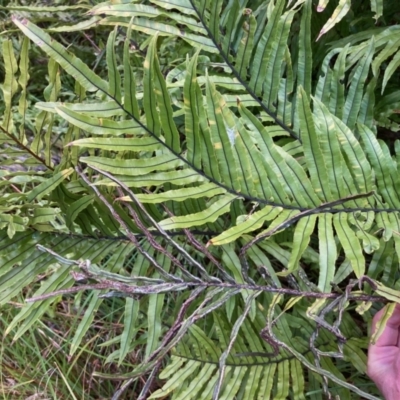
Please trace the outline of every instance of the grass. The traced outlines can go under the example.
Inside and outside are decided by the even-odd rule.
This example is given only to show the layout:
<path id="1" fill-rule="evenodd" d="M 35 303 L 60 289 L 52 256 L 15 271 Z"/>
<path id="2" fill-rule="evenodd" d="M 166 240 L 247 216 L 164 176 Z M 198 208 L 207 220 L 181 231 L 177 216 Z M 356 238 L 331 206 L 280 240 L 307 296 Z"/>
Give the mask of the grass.
<path id="1" fill-rule="evenodd" d="M 64 300 L 59 302 L 52 314 L 45 314 L 36 327 L 29 330 L 15 342 L 13 342 L 13 332 L 4 337 L 4 331 L 18 312 L 22 304 L 10 303 L 3 307 L 0 313 L 0 326 L 2 340 L 0 347 L 0 398 L 6 400 L 25 399 L 23 400 L 66 399 L 80 400 L 89 399 L 110 399 L 115 391 L 119 388 L 123 381 L 109 381 L 93 376 L 93 372 L 112 373 L 117 374 L 126 373 L 133 369 L 138 360 L 134 357 L 136 353 L 132 352 L 121 366 L 114 362 L 107 362 L 107 358 L 112 358 L 112 353 L 118 349 L 118 342 L 115 346 L 111 339 L 120 334 L 122 326 L 117 319 L 122 313 L 120 299 L 107 299 L 103 304 L 92 325 L 77 351 L 71 357 L 69 353 L 74 334 L 85 307 L 84 300 L 80 311 L 73 311 L 72 301 Z M 129 387 L 128 391 L 124 393 L 124 399 L 136 399 L 141 386 L 140 380 Z"/>

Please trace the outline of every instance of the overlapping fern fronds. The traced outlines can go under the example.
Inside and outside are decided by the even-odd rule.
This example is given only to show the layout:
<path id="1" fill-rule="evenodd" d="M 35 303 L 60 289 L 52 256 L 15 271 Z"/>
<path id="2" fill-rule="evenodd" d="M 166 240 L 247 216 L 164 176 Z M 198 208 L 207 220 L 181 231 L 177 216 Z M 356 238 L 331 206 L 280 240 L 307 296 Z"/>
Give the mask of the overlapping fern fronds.
<path id="1" fill-rule="evenodd" d="M 27 39 L 23 40 L 18 63 L 11 41 L 3 42 L 5 110 L 0 138 L 6 147 L 4 158 L 12 151 L 22 152 L 35 165 L 26 172 L 13 172 L 4 162 L 4 193 L 0 221 L 4 232 L 1 252 L 0 301 L 3 305 L 43 273 L 49 274 L 7 330 L 17 328 L 16 339 L 37 321 L 56 296 L 94 289 L 70 351 L 73 355 L 105 296 L 126 296 L 123 334 L 114 339 L 121 347 L 109 357 L 121 363 L 134 344 L 142 343 L 143 363 L 123 378 L 130 382 L 143 374 L 148 377 L 139 398 L 261 399 L 266 398 L 320 399 L 330 393 L 349 400 L 354 393 L 372 399 L 377 397 L 360 389 L 364 382 L 366 333 L 361 331 L 347 307 L 355 301 L 374 300 L 367 286 L 364 294 L 352 293 L 349 277 L 365 280 L 383 297 L 397 302 L 397 265 L 400 252 L 398 144 L 392 149 L 377 137 L 377 126 L 395 127 L 398 92 L 389 84 L 398 74 L 398 44 L 396 27 L 374 29 L 330 42 L 327 35 L 339 26 L 349 2 L 341 0 L 329 16 L 316 17 L 311 1 L 254 1 L 152 0 L 145 3 L 101 3 L 89 11 L 89 19 L 102 26 L 115 26 L 106 43 L 107 74 L 98 74 L 31 21 L 14 15 L 14 25 L 49 57 L 49 84 L 44 93 L 32 138 L 26 136 L 23 120 L 12 118 L 13 99 L 21 87 L 19 114 L 24 115 L 29 68 Z M 75 100 L 59 102 L 61 86 L 59 70 L 75 79 Z M 53 128 L 68 125 L 57 140 L 63 145 L 61 160 L 55 164 L 52 158 Z M 169 364 L 160 374 L 166 385 L 150 395 L 151 385 L 169 353 Z M 382 15 L 382 2 L 374 1 L 371 5 L 377 19 Z M 170 52 L 179 47 L 181 59 Z M 328 4 L 320 1 L 319 12 Z M 318 74 L 314 66 L 321 59 Z M 382 65 L 390 59 L 384 74 Z M 138 51 L 137 37 L 143 40 Z M 74 25 L 65 30 L 82 29 Z"/>

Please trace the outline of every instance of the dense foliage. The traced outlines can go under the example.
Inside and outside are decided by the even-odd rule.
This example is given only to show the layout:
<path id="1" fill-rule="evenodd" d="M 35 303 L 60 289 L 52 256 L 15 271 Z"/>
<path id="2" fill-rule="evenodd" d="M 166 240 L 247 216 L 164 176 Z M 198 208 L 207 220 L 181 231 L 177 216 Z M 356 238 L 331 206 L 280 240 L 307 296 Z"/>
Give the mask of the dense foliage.
<path id="1" fill-rule="evenodd" d="M 398 140 L 400 100 L 400 4 L 394 0 L 368 2 L 293 0 L 116 0 L 95 4 L 87 1 L 46 4 L 20 0 L 2 6 L 2 94 L 0 138 L 0 304 L 4 307 L 21 306 L 3 326 L 5 335 L 17 343 L 37 329 L 54 342 L 63 336 L 62 320 L 51 323 L 52 317 L 67 309 L 79 316 L 69 329 L 68 348 L 63 347 L 62 356 L 69 362 L 85 353 L 86 343 L 94 343 L 89 354 L 101 360 L 90 376 L 90 384 L 66 385 L 75 398 L 100 398 L 91 382 L 118 381 L 107 387 L 112 398 L 159 399 L 269 399 L 378 398 L 379 392 L 365 374 L 368 324 L 376 310 L 388 301 L 399 301 L 400 217 L 400 144 Z M 114 326 L 110 334 L 98 327 L 105 319 Z M 71 366 L 62 377 L 77 373 Z"/>

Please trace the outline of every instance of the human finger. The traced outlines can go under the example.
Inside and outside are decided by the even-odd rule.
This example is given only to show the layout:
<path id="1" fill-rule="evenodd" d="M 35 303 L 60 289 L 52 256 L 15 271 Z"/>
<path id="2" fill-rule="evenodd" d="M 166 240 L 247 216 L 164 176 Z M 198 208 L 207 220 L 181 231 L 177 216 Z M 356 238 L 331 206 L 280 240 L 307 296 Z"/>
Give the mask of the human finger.
<path id="1" fill-rule="evenodd" d="M 379 337 L 374 345 L 379 347 L 386 346 L 398 346 L 400 337 L 399 333 L 400 327 L 400 304 L 396 304 L 396 305 L 392 314 L 389 318 L 387 322 L 383 332 Z M 378 322 L 388 310 L 388 306 L 386 306 L 376 314 L 373 319 L 372 324 L 372 334 L 374 334 L 376 330 L 376 326 Z"/>

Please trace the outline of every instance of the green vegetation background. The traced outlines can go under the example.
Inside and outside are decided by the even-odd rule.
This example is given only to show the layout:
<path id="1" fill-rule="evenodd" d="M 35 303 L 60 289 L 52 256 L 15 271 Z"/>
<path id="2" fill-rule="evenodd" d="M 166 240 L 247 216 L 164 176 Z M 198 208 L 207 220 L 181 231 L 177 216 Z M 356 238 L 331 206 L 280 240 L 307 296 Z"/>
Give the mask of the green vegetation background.
<path id="1" fill-rule="evenodd" d="M 0 397 L 6 399 L 268 399 L 379 398 L 379 392 L 365 374 L 370 319 L 385 302 L 399 302 L 400 212 L 399 146 L 400 74 L 400 4 L 394 0 L 351 1 L 347 0 L 182 0 L 44 1 L 4 0 L 0 2 L 1 47 L 0 208 Z"/>

